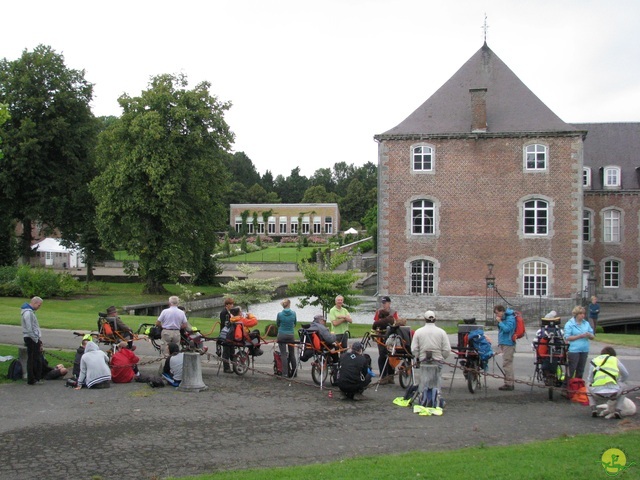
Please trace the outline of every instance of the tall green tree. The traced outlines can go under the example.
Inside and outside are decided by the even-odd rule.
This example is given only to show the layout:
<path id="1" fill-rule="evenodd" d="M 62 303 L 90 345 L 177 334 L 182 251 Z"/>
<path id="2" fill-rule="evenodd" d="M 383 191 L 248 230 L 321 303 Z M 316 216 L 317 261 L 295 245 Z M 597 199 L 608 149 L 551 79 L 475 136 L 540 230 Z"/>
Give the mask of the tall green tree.
<path id="1" fill-rule="evenodd" d="M 14 241 L 14 235 L 15 225 L 10 215 L 6 211 L 10 205 L 0 201 L 0 266 L 5 266 L 12 265 L 15 261 L 17 257 L 17 246 Z M 8 105 L 4 104 L 0 104 L 0 126 L 8 120 L 10 116 L 8 109 Z M 0 160 L 3 156 L 1 147 L 2 145 L 2 137 L 0 137 Z"/>
<path id="2" fill-rule="evenodd" d="M 10 118 L 0 128 L 0 136 L 3 140 L 4 157 L 0 161 L 0 196 L 7 201 L 3 207 L 7 216 L 22 222 L 21 255 L 25 260 L 31 255 L 32 225 L 37 222 L 50 230 L 61 227 L 74 229 L 84 214 L 88 206 L 77 203 L 93 174 L 92 152 L 95 146 L 97 123 L 90 109 L 94 86 L 84 78 L 85 71 L 67 68 L 63 55 L 57 53 L 49 46 L 40 45 L 30 52 L 25 49 L 19 59 L 12 61 L 6 59 L 0 60 L 0 102 L 9 105 Z"/>
<path id="3" fill-rule="evenodd" d="M 241 183 L 248 188 L 261 181 L 261 178 L 252 161 L 244 152 L 235 152 L 234 154 L 225 157 L 225 165 L 231 176 L 233 181 Z"/>
<path id="4" fill-rule="evenodd" d="M 312 186 L 307 189 L 302 199 L 302 203 L 336 203 L 339 201 L 339 197 L 333 192 L 328 192 L 322 184 L 317 186 Z"/>
<path id="5" fill-rule="evenodd" d="M 122 117 L 100 134 L 97 160 L 102 173 L 90 184 L 97 201 L 97 221 L 101 238 L 106 245 L 121 247 L 139 258 L 138 274 L 145 280 L 144 291 L 150 293 L 164 292 L 163 282 L 176 280 L 183 270 L 197 275 L 204 267 L 203 260 L 214 251 L 217 231 L 224 230 L 225 207 L 222 201 L 228 179 L 222 160 L 224 154 L 231 146 L 234 136 L 224 118 L 224 112 L 230 108 L 230 103 L 220 101 L 210 91 L 210 84 L 204 81 L 189 90 L 186 75 L 163 74 L 152 78 L 148 88 L 137 97 L 121 96 L 118 101 L 123 110 Z"/>
<path id="6" fill-rule="evenodd" d="M 299 269 L 304 274 L 304 280 L 296 281 L 288 286 L 288 295 L 302 297 L 298 306 L 302 308 L 308 305 L 321 307 L 324 316 L 334 305 L 336 296 L 340 295 L 344 297 L 345 307 L 352 308 L 362 303 L 357 296 L 363 292 L 353 287 L 359 276 L 354 270 L 344 271 L 336 271 L 336 268 L 347 260 L 347 256 L 343 254 L 337 254 L 329 258 L 325 257 L 326 270 L 323 270 L 319 264 L 303 260 L 298 263 Z"/>

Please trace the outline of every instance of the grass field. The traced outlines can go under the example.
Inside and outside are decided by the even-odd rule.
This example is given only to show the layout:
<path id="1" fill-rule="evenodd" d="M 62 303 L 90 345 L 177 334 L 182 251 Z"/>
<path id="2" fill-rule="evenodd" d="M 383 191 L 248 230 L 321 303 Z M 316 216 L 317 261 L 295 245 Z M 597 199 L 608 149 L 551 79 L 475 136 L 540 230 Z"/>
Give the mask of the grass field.
<path id="1" fill-rule="evenodd" d="M 399 455 L 379 455 L 340 460 L 330 464 L 317 464 L 294 467 L 230 471 L 191 477 L 180 477 L 195 480 L 260 480 L 267 478 L 282 480 L 294 480 L 306 478 L 317 480 L 349 479 L 354 480 L 391 480 L 412 478 L 442 480 L 458 480 L 464 478 L 476 480 L 537 480 L 563 478 L 595 479 L 616 476 L 620 478 L 640 478 L 640 430 L 633 430 L 614 435 L 582 435 L 570 437 L 565 436 L 553 440 L 501 447 L 476 447 L 450 451 L 432 452 L 409 452 Z M 613 448 L 619 449 L 626 455 L 625 465 L 629 469 L 623 473 L 616 469 L 604 469 L 602 462 L 611 460 L 611 452 L 606 451 Z"/>
<path id="2" fill-rule="evenodd" d="M 300 250 L 294 246 L 290 247 L 269 247 L 259 251 L 238 255 L 231 257 L 220 259 L 220 262 L 229 263 L 261 262 L 270 263 L 298 263 L 300 260 L 309 258 L 315 247 L 304 247 Z"/>

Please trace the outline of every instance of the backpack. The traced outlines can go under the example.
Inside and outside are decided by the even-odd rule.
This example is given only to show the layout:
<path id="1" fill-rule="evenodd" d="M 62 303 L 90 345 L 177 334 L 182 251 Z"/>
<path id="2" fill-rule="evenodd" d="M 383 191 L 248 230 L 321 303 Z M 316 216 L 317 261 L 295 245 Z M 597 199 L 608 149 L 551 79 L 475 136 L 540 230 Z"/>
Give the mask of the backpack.
<path id="1" fill-rule="evenodd" d="M 231 341 L 237 342 L 241 342 L 245 340 L 244 331 L 244 325 L 240 322 L 236 322 L 231 324 L 229 333 L 226 338 Z"/>
<path id="2" fill-rule="evenodd" d="M 265 330 L 265 337 L 271 337 L 273 338 L 278 336 L 278 327 L 274 324 L 268 324 Z"/>
<path id="3" fill-rule="evenodd" d="M 488 368 L 488 362 L 494 355 L 490 341 L 485 337 L 483 329 L 477 329 L 468 333 L 469 346 L 477 350 L 480 360 L 481 367 L 486 371 Z"/>
<path id="4" fill-rule="evenodd" d="M 526 327 L 524 319 L 520 311 L 514 311 L 515 321 L 515 329 L 512 338 L 513 342 L 523 337 L 526 335 Z"/>
<path id="5" fill-rule="evenodd" d="M 21 362 L 17 359 L 14 359 L 10 364 L 8 368 L 7 378 L 15 381 L 23 379 L 23 371 Z"/>

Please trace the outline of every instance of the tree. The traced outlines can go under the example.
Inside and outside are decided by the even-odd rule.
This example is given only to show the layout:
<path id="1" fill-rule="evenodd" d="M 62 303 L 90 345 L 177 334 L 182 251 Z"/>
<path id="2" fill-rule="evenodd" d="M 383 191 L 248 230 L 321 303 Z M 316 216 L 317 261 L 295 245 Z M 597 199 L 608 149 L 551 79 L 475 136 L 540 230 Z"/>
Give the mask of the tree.
<path id="1" fill-rule="evenodd" d="M 92 154 L 97 133 L 97 122 L 90 109 L 94 86 L 85 80 L 83 71 L 67 68 L 62 55 L 55 52 L 51 47 L 40 45 L 31 52 L 25 50 L 20 58 L 14 61 L 0 60 L 0 102 L 9 105 L 10 118 L 0 128 L 0 136 L 3 140 L 4 157 L 0 161 L 0 195 L 7 203 L 2 206 L 7 216 L 22 222 L 21 254 L 25 260 L 32 255 L 32 226 L 36 221 L 45 227 L 45 233 L 59 227 L 64 223 L 64 228 L 75 230 L 77 225 L 82 223 L 85 211 L 91 207 L 78 202 L 84 195 L 83 189 L 89 182 L 93 173 Z"/>
<path id="2" fill-rule="evenodd" d="M 186 76 L 164 74 L 152 78 L 148 88 L 138 97 L 121 96 L 118 100 L 124 111 L 120 119 L 100 134 L 98 160 L 102 173 L 90 184 L 97 201 L 97 221 L 102 242 L 111 247 L 119 246 L 139 258 L 138 273 L 145 282 L 144 291 L 148 293 L 164 293 L 163 282 L 176 280 L 183 270 L 197 275 L 204 267 L 204 259 L 214 251 L 218 231 L 223 230 L 226 213 L 222 200 L 228 180 L 222 161 L 225 151 L 229 149 L 234 137 L 224 118 L 224 112 L 230 108 L 230 103 L 219 101 L 210 91 L 210 84 L 204 81 L 188 91 Z"/>
<path id="3" fill-rule="evenodd" d="M 231 176 L 232 180 L 243 184 L 247 188 L 248 188 L 262 180 L 252 161 L 244 152 L 237 152 L 232 155 L 225 157 L 225 165 Z"/>
<path id="4" fill-rule="evenodd" d="M 246 191 L 246 203 L 279 203 L 280 200 L 275 192 L 267 192 L 260 184 L 256 183 Z M 236 201 L 231 203 L 241 203 Z"/>
<path id="5" fill-rule="evenodd" d="M 313 175 L 310 179 L 311 186 L 323 186 L 327 192 L 335 192 L 336 185 L 330 168 L 320 168 L 315 171 Z"/>
<path id="6" fill-rule="evenodd" d="M 377 194 L 375 190 L 373 192 L 367 191 L 359 180 L 354 178 L 348 186 L 346 193 L 342 198 L 340 202 L 340 209 L 342 221 L 345 225 L 351 222 L 359 222 L 364 217 L 366 213 L 376 202 L 371 200 L 376 198 Z"/>
<path id="7" fill-rule="evenodd" d="M 331 192 L 327 192 L 324 186 L 320 185 L 318 186 L 311 186 L 306 190 L 302 199 L 302 203 L 338 203 L 339 197 L 335 193 Z"/>
<path id="8" fill-rule="evenodd" d="M 274 192 L 274 179 L 271 171 L 270 170 L 266 170 L 265 174 L 261 177 L 260 185 L 268 192 Z"/>
<path id="9" fill-rule="evenodd" d="M 5 266 L 12 265 L 15 261 L 17 257 L 17 246 L 14 242 L 14 232 L 15 226 L 11 217 L 6 212 L 8 205 L 0 205 L 1 212 L 0 215 L 0 266 Z M 10 116 L 8 109 L 8 105 L 4 104 L 0 104 L 0 126 L 8 120 Z M 2 159 L 3 155 L 1 148 L 0 149 L 0 159 Z M 0 148 L 2 144 L 2 139 L 0 136 Z"/>
<path id="10" fill-rule="evenodd" d="M 300 175 L 300 167 L 295 167 L 291 172 L 290 176 L 285 179 L 281 174 L 276 177 L 274 189 L 281 199 L 283 203 L 300 203 L 305 192 L 309 185 L 309 180 L 305 177 Z"/>
<path id="11" fill-rule="evenodd" d="M 246 279 L 240 279 L 234 276 L 233 280 L 223 285 L 228 295 L 232 295 L 236 303 L 242 305 L 248 312 L 250 305 L 258 303 L 270 301 L 275 291 L 274 283 L 278 278 L 257 279 L 249 277 L 260 270 L 260 268 L 244 264 L 238 265 L 238 270 L 245 275 Z"/>
<path id="12" fill-rule="evenodd" d="M 315 306 L 321 306 L 323 315 L 326 315 L 335 303 L 335 296 L 343 295 L 345 307 L 352 308 L 362 303 L 356 296 L 363 293 L 353 287 L 358 278 L 357 273 L 352 270 L 340 272 L 334 270 L 348 258 L 345 254 L 338 254 L 329 258 L 325 257 L 326 270 L 322 270 L 319 264 L 303 260 L 297 264 L 305 279 L 297 281 L 288 286 L 288 295 L 303 297 L 297 307 L 303 308 L 308 305 Z"/>
<path id="13" fill-rule="evenodd" d="M 361 223 L 366 227 L 368 235 L 372 237 L 374 245 L 374 252 L 377 252 L 378 222 L 377 224 L 378 206 L 376 204 L 367 211 L 366 215 L 362 218 Z"/>

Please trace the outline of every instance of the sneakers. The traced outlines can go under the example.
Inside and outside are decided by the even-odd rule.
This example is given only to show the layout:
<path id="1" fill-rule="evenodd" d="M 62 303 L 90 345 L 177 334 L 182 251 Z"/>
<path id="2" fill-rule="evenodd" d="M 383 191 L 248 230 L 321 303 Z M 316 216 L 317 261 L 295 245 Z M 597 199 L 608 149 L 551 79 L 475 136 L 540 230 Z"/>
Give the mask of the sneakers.
<path id="1" fill-rule="evenodd" d="M 621 419 L 622 417 L 621 412 L 618 410 L 616 410 L 616 411 L 605 416 L 606 419 Z"/>
<path id="2" fill-rule="evenodd" d="M 395 384 L 395 376 L 393 375 L 389 375 L 388 378 L 389 378 L 389 382 L 387 383 L 394 384 Z"/>
<path id="3" fill-rule="evenodd" d="M 512 391 L 514 390 L 514 386 L 512 385 L 504 385 L 500 387 L 499 386 L 498 390 L 503 391 Z"/>
<path id="4" fill-rule="evenodd" d="M 592 407 L 591 412 L 591 416 L 594 418 L 598 417 L 598 412 L 596 407 Z"/>

